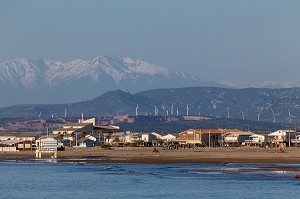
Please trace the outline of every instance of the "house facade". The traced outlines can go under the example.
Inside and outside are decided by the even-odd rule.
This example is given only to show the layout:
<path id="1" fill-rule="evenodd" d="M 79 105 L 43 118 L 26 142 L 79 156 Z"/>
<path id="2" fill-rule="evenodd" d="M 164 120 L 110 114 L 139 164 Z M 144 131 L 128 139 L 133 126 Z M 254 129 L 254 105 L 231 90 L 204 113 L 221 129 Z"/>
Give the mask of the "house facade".
<path id="1" fill-rule="evenodd" d="M 291 146 L 292 140 L 296 139 L 296 132 L 292 130 L 278 130 L 269 134 L 268 135 L 268 141 L 267 141 L 270 146 L 279 146 L 280 144 L 281 143 L 288 146 Z"/>
<path id="2" fill-rule="evenodd" d="M 35 150 L 36 146 L 36 140 L 43 136 L 44 134 L 41 132 L 0 132 L 0 146 L 2 147 L 2 151 L 6 149 L 4 147 L 12 147 L 16 148 L 13 150 Z"/>
<path id="3" fill-rule="evenodd" d="M 180 133 L 179 132 L 179 136 L 178 140 L 180 144 L 202 144 L 202 135 L 200 130 L 193 129 L 189 129 L 189 130 L 184 131 Z"/>
<path id="4" fill-rule="evenodd" d="M 239 131 L 237 132 L 230 132 L 224 135 L 224 142 L 225 146 L 241 146 L 244 141 L 245 143 L 245 140 L 249 140 L 249 137 L 255 134 L 253 132 L 249 132 Z"/>

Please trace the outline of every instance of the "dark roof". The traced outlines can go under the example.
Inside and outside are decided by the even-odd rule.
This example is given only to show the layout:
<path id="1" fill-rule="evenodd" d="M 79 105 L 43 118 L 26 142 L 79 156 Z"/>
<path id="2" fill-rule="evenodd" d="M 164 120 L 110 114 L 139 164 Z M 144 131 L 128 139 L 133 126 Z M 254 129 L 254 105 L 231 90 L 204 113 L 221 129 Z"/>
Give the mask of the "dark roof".
<path id="1" fill-rule="evenodd" d="M 70 123 L 68 124 L 63 125 L 65 126 L 85 126 L 93 124 L 94 123 Z"/>
<path id="2" fill-rule="evenodd" d="M 119 128 L 114 126 L 104 126 L 96 125 L 92 128 L 94 128 L 94 130 L 119 130 Z"/>
<path id="3" fill-rule="evenodd" d="M 53 130 L 55 131 L 74 131 L 82 129 L 80 128 L 59 128 L 57 129 Z"/>
<path id="4" fill-rule="evenodd" d="M 0 132 L 0 136 L 8 136 L 23 137 L 36 137 L 43 134 L 43 132 Z"/>

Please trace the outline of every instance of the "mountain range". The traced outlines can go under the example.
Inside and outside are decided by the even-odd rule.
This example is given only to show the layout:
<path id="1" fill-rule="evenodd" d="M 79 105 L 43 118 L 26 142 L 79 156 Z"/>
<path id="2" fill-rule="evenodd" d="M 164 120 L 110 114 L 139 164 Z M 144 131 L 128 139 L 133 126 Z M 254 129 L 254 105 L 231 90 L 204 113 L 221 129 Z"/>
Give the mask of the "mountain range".
<path id="1" fill-rule="evenodd" d="M 129 57 L 123 55 L 113 58 L 106 56 L 100 56 L 90 60 L 84 60 L 78 59 L 68 62 L 63 62 L 51 60 L 35 59 L 24 58 L 7 61 L 0 64 L 0 90 L 1 96 L 0 107 L 8 105 L 34 103 L 58 103 L 73 102 L 91 99 L 105 92 L 116 89 L 125 89 L 131 92 L 136 92 L 144 90 L 159 88 L 167 88 L 193 86 L 221 86 L 221 84 L 210 82 L 203 82 L 195 76 L 182 72 L 170 70 L 168 68 L 152 64 L 148 62 L 140 60 L 135 60 Z"/>
<path id="2" fill-rule="evenodd" d="M 68 117 L 81 117 L 81 112 L 86 116 L 127 115 L 140 115 L 177 116 L 200 116 L 204 116 L 214 118 L 225 118 L 265 122 L 284 123 L 294 125 L 300 121 L 300 88 L 267 89 L 263 88 L 230 89 L 226 88 L 207 87 L 187 87 L 183 88 L 161 89 L 155 89 L 143 91 L 132 94 L 125 90 L 113 90 L 105 93 L 94 99 L 80 102 L 65 104 L 17 105 L 0 108 L 0 118 L 11 117 L 24 117 L 28 118 L 41 117 L 64 117 L 66 109 Z"/>

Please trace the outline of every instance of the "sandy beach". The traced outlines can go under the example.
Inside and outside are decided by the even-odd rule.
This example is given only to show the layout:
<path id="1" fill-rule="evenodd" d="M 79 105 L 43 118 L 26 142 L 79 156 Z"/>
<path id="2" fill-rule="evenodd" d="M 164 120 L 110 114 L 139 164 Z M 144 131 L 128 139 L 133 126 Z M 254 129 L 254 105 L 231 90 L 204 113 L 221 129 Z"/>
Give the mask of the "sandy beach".
<path id="1" fill-rule="evenodd" d="M 153 148 L 121 148 L 103 149 L 99 147 L 94 147 L 90 148 L 68 148 L 64 151 L 58 151 L 58 156 L 57 161 L 66 162 L 72 161 L 73 162 L 80 161 L 89 162 L 112 163 L 300 163 L 300 148 L 287 148 L 283 150 L 276 148 L 272 149 L 258 148 L 197 148 L 173 150 L 157 148 L 159 152 L 153 152 Z M 35 151 L 21 151 L 17 152 L 0 152 L 0 161 L 26 161 L 35 159 Z M 50 158 L 49 154 L 43 154 L 42 159 Z"/>

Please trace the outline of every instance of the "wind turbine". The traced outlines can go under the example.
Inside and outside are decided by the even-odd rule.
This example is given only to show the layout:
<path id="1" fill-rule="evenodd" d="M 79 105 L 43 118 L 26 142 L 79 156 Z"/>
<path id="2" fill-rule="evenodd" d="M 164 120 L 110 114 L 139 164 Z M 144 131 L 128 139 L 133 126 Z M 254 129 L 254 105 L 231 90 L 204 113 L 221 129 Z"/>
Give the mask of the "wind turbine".
<path id="1" fill-rule="evenodd" d="M 260 111 L 257 115 L 258 117 L 258 121 L 260 121 L 260 115 L 263 109 L 262 107 Z"/>
<path id="2" fill-rule="evenodd" d="M 189 114 L 189 105 L 187 103 L 186 112 L 187 117 Z"/>
<path id="3" fill-rule="evenodd" d="M 158 109 L 155 105 L 154 110 L 154 114 L 156 117 L 158 113 Z"/>
<path id="4" fill-rule="evenodd" d="M 53 113 L 49 111 L 51 115 L 52 120 L 54 118 L 54 114 Z"/>
<path id="5" fill-rule="evenodd" d="M 168 117 L 169 114 L 168 109 L 166 109 L 166 114 Z"/>
<path id="6" fill-rule="evenodd" d="M 177 106 L 176 115 L 179 116 L 179 111 Z"/>
<path id="7" fill-rule="evenodd" d="M 155 105 L 155 113 L 154 111 L 156 117 L 158 114 L 158 109 Z"/>
<path id="8" fill-rule="evenodd" d="M 173 115 L 173 105 L 172 103 L 171 110 L 171 115 Z"/>
<path id="9" fill-rule="evenodd" d="M 42 111 L 41 111 L 38 116 L 39 119 L 41 117 Z"/>
<path id="10" fill-rule="evenodd" d="M 229 120 L 230 116 L 230 109 L 231 108 L 227 107 L 227 117 Z"/>
<path id="11" fill-rule="evenodd" d="M 275 114 L 272 108 L 271 109 L 273 116 L 273 123 L 277 123 L 276 122 Z"/>
<path id="12" fill-rule="evenodd" d="M 67 109 L 65 107 L 65 118 L 67 118 Z"/>
<path id="13" fill-rule="evenodd" d="M 244 120 L 245 119 L 244 116 L 244 111 L 243 113 L 242 109 L 240 109 L 242 114 L 242 119 Z"/>
<path id="14" fill-rule="evenodd" d="M 137 103 L 136 112 L 135 110 L 135 115 L 138 116 L 138 105 Z"/>
<path id="15" fill-rule="evenodd" d="M 292 118 L 295 118 L 295 116 L 291 115 L 290 109 L 289 111 L 288 109 L 289 115 L 287 119 L 288 120 L 289 120 L 290 125 L 292 121 Z"/>

